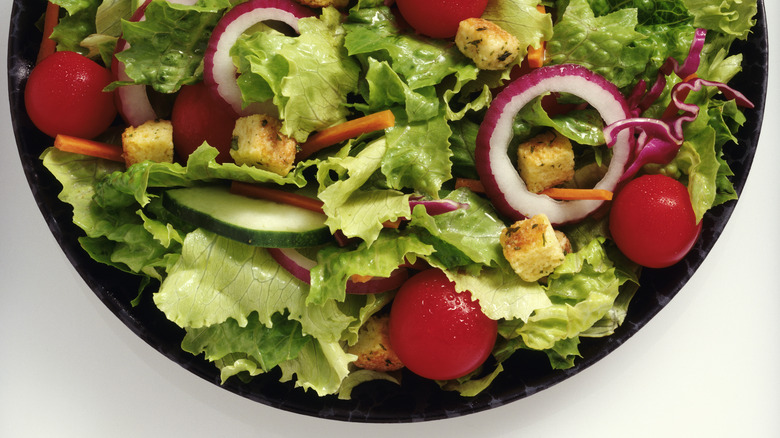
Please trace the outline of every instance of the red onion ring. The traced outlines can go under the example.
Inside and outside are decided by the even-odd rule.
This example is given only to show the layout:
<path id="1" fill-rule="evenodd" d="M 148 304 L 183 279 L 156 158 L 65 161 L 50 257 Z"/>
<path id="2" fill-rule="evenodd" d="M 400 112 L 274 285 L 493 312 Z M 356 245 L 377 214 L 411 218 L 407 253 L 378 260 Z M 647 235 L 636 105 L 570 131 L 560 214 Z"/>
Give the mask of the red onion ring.
<path id="1" fill-rule="evenodd" d="M 507 86 L 492 102 L 480 127 L 477 138 L 476 157 L 476 167 L 487 194 L 494 205 L 499 211 L 514 221 L 539 214 L 546 214 L 552 224 L 563 224 L 582 220 L 601 206 L 604 201 L 592 200 L 558 201 L 547 196 L 530 192 L 509 158 L 507 150 L 511 140 L 513 119 L 519 111 L 535 97 L 551 92 L 563 92 L 579 96 L 597 110 L 607 125 L 630 117 L 629 105 L 616 86 L 599 75 L 582 66 L 571 64 L 542 67 L 518 78 Z M 613 154 L 606 174 L 593 188 L 613 191 L 618 184 L 630 157 L 632 148 L 632 139 L 627 130 L 617 134 L 612 148 Z"/>

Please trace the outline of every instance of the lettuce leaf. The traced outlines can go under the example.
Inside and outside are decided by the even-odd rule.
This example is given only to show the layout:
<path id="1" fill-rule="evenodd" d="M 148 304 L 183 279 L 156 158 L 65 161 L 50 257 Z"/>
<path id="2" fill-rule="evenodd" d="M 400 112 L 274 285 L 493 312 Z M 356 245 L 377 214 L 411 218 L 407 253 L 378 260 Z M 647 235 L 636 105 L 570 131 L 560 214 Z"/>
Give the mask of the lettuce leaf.
<path id="1" fill-rule="evenodd" d="M 349 114 L 346 97 L 357 90 L 359 66 L 355 60 L 348 57 L 343 45 L 344 31 L 340 22 L 341 14 L 335 8 L 324 8 L 320 18 L 304 18 L 299 21 L 300 36 L 289 37 L 277 32 L 258 32 L 239 40 L 231 53 L 239 59 L 239 83 L 245 103 L 266 101 L 270 96 L 279 110 L 279 115 L 283 122 L 282 132 L 302 143 L 312 131 L 319 130 L 344 121 Z"/>
<path id="2" fill-rule="evenodd" d="M 682 0 L 685 5 L 694 17 L 694 26 L 701 27 L 711 30 L 716 30 L 728 35 L 745 40 L 756 22 L 757 0 L 735 0 L 731 1 L 709 0 Z"/>
<path id="3" fill-rule="evenodd" d="M 633 43 L 645 37 L 636 28 L 638 21 L 636 9 L 620 9 L 603 16 L 596 17 L 590 7 L 587 0 L 571 0 L 563 13 L 561 20 L 555 24 L 553 38 L 547 43 L 547 52 L 549 61 L 554 64 L 573 63 L 582 65 L 603 76 L 620 88 L 625 87 L 633 83 L 644 70 L 650 53 L 648 49 Z"/>
<path id="4" fill-rule="evenodd" d="M 311 289 L 305 303 L 320 305 L 330 300 L 343 301 L 346 297 L 346 285 L 349 278 L 353 275 L 387 277 L 408 259 L 413 260 L 420 256 L 430 255 L 434 249 L 423 242 L 416 236 L 412 234 L 401 234 L 388 230 L 380 234 L 370 246 L 363 242 L 355 249 L 332 247 L 324 248 L 318 252 L 317 265 L 311 269 Z"/>
<path id="5" fill-rule="evenodd" d="M 529 46 L 540 47 L 543 41 L 549 40 L 553 35 L 552 14 L 541 13 L 537 9 L 538 0 L 495 0 L 489 2 L 481 18 L 494 22 L 519 40 L 518 62 L 525 57 Z"/>
<path id="6" fill-rule="evenodd" d="M 156 188 L 167 188 L 191 186 L 199 183 L 226 180 L 254 183 L 266 183 L 270 182 L 282 185 L 290 184 L 299 187 L 305 186 L 307 182 L 303 174 L 306 169 L 315 163 L 311 161 L 299 162 L 293 170 L 285 176 L 281 176 L 276 173 L 246 165 L 240 166 L 233 163 L 218 164 L 215 160 L 219 151 L 205 143 L 189 156 L 186 166 L 175 163 L 159 163 L 148 161 L 135 164 L 125 170 L 117 170 L 100 178 L 98 182 L 95 199 L 98 204 L 105 206 L 124 206 L 136 203 L 145 207 L 154 195 L 149 190 Z"/>
<path id="7" fill-rule="evenodd" d="M 260 322 L 271 326 L 273 314 L 289 312 L 291 319 L 301 322 L 303 332 L 325 341 L 339 341 L 342 333 L 354 318 L 342 313 L 334 301 L 327 301 L 318 306 L 307 306 L 308 286 L 298 280 L 278 265 L 264 249 L 250 246 L 198 229 L 188 234 L 184 241 L 181 257 L 169 271 L 158 292 L 154 293 L 154 302 L 167 317 L 181 327 L 200 328 L 222 323 L 230 319 L 235 320 L 240 327 L 248 325 L 250 313 L 256 312 Z"/>
<path id="8" fill-rule="evenodd" d="M 125 64 L 125 71 L 135 84 L 145 84 L 162 93 L 174 93 L 183 85 L 198 83 L 202 79 L 203 69 L 203 56 L 211 33 L 220 18 L 222 9 L 230 5 L 227 0 L 219 1 L 214 0 L 206 2 L 199 2 L 198 6 L 187 7 L 172 4 L 165 1 L 152 1 L 145 10 L 146 20 L 138 22 L 124 21 L 122 27 L 124 39 L 130 44 L 130 48 L 117 54 L 116 58 Z"/>
<path id="9" fill-rule="evenodd" d="M 407 33 L 402 33 L 396 24 L 395 18 L 388 7 L 378 7 L 374 8 L 354 8 L 350 10 L 348 22 L 344 24 L 346 30 L 345 45 L 350 56 L 370 56 L 379 61 L 386 61 L 392 68 L 408 85 L 413 90 L 441 84 L 445 78 L 461 70 L 471 70 L 476 73 L 477 69 L 455 46 L 442 40 L 431 40 Z"/>
<path id="10" fill-rule="evenodd" d="M 359 237 L 370 245 L 379 235 L 385 221 L 394 221 L 401 217 L 407 217 L 411 214 L 408 201 L 409 195 L 396 190 L 371 190 L 363 187 L 369 179 L 380 167 L 387 150 L 385 137 L 367 144 L 356 156 L 333 156 L 318 165 L 317 177 L 320 187 L 318 196 L 323 202 L 323 211 L 328 216 L 326 223 L 332 231 L 340 230 L 348 237 Z"/>
<path id="11" fill-rule="evenodd" d="M 270 327 L 262 324 L 256 314 L 250 314 L 246 327 L 241 327 L 235 320 L 229 319 L 222 323 L 202 328 L 188 328 L 182 343 L 182 349 L 195 355 L 204 354 L 205 359 L 213 362 L 224 359 L 231 354 L 245 354 L 244 360 L 252 360 L 261 371 L 266 372 L 277 366 L 282 362 L 296 358 L 301 350 L 309 343 L 313 342 L 313 337 L 303 335 L 300 322 L 288 319 L 286 315 L 278 313 L 272 316 Z M 222 381 L 227 380 L 224 375 Z"/>

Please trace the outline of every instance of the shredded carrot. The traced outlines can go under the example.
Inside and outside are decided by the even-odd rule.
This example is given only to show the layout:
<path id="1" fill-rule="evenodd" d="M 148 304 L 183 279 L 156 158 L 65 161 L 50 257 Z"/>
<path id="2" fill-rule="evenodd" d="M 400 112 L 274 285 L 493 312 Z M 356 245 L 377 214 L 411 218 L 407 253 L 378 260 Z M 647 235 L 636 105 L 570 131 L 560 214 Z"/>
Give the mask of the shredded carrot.
<path id="1" fill-rule="evenodd" d="M 323 203 L 321 200 L 281 190 L 236 181 L 232 181 L 230 191 L 233 193 L 245 196 L 263 199 L 285 204 L 293 205 L 308 210 L 320 213 L 323 213 Z"/>
<path id="2" fill-rule="evenodd" d="M 390 110 L 385 110 L 345 122 L 323 130 L 311 136 L 306 142 L 301 145 L 301 149 L 297 155 L 297 159 L 302 160 L 319 151 L 325 148 L 366 133 L 388 128 L 395 125 L 395 118 L 393 114 Z"/>
<path id="3" fill-rule="evenodd" d="M 56 51 L 56 42 L 50 38 L 54 28 L 58 24 L 60 7 L 52 2 L 48 2 L 45 14 L 42 39 L 36 62 L 39 62 L 46 57 L 52 54 Z"/>
<path id="4" fill-rule="evenodd" d="M 528 52 L 526 58 L 527 63 L 530 68 L 538 68 L 543 66 L 545 61 L 546 42 L 542 41 L 539 47 L 528 46 Z M 545 6 L 540 4 L 541 5 L 537 5 L 537 10 L 542 13 L 546 15 L 546 10 Z"/>
<path id="5" fill-rule="evenodd" d="M 661 119 L 668 119 L 673 117 L 678 113 L 678 108 L 671 101 L 662 115 Z M 687 97 L 690 90 L 685 89 L 680 91 L 679 97 L 683 102 Z M 682 82 L 688 82 L 697 79 L 698 77 L 696 73 L 693 73 L 685 78 L 684 78 Z"/>
<path id="6" fill-rule="evenodd" d="M 123 155 L 123 151 L 121 146 L 75 137 L 60 134 L 55 137 L 54 143 L 54 147 L 62 151 L 74 153 L 121 162 L 125 162 Z"/>
<path id="7" fill-rule="evenodd" d="M 539 193 L 545 195 L 546 195 L 554 199 L 561 200 L 604 200 L 608 201 L 612 200 L 613 194 L 611 191 L 600 189 L 580 189 L 558 188 L 548 188 Z"/>
<path id="8" fill-rule="evenodd" d="M 368 275 L 366 275 L 354 274 L 350 276 L 350 281 L 354 283 L 365 283 L 373 279 L 375 277 Z"/>
<path id="9" fill-rule="evenodd" d="M 400 218 L 393 221 L 386 221 L 383 223 L 383 227 L 386 228 L 395 229 L 399 228 L 402 221 L 402 219 Z"/>
<path id="10" fill-rule="evenodd" d="M 318 199 L 298 194 L 285 191 L 237 181 L 232 181 L 230 189 L 232 193 L 244 196 L 268 200 L 276 202 L 296 206 L 308 210 L 324 214 L 322 201 Z M 383 227 L 388 228 L 398 228 L 403 219 L 398 219 L 394 221 L 387 221 L 383 223 Z"/>
<path id="11" fill-rule="evenodd" d="M 485 193 L 485 189 L 481 182 L 481 181 L 473 179 L 463 178 L 456 178 L 455 185 L 455 189 L 459 188 L 464 187 L 470 190 L 475 193 Z"/>

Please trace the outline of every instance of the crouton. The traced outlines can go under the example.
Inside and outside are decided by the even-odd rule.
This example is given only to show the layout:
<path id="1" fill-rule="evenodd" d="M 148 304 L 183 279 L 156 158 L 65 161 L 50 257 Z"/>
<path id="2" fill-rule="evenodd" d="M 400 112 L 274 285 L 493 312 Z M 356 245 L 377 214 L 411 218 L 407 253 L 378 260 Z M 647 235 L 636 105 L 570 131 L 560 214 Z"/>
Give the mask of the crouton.
<path id="1" fill-rule="evenodd" d="M 552 273 L 564 260 L 564 251 L 555 231 L 544 213 L 531 218 L 520 220 L 502 231 L 500 239 L 504 255 L 515 272 L 525 281 L 534 282 Z"/>
<path id="2" fill-rule="evenodd" d="M 239 118 L 236 122 L 233 132 L 230 154 L 236 164 L 258 167 L 284 176 L 292 169 L 297 149 L 297 142 L 280 132 L 281 122 L 277 119 L 263 114 L 257 114 Z"/>
<path id="3" fill-rule="evenodd" d="M 347 6 L 350 0 L 297 0 L 300 4 L 314 8 L 324 8 L 330 6 L 338 9 L 343 8 Z"/>
<path id="4" fill-rule="evenodd" d="M 559 242 L 564 255 L 566 255 L 573 252 L 573 248 L 570 241 L 567 236 L 563 232 L 559 230 L 555 230 L 555 234 Z"/>
<path id="5" fill-rule="evenodd" d="M 538 193 L 547 188 L 555 186 L 574 178 L 574 155 L 571 143 L 568 138 L 553 131 L 547 131 L 521 144 L 518 148 L 518 170 L 529 191 Z"/>
<path id="6" fill-rule="evenodd" d="M 161 162 L 172 163 L 174 150 L 173 141 L 173 131 L 171 122 L 166 120 L 150 120 L 136 127 L 131 126 L 125 129 L 122 134 L 122 139 L 123 157 L 128 167 L 133 164 L 142 162 L 148 160 L 156 162 Z"/>
<path id="7" fill-rule="evenodd" d="M 358 332 L 358 340 L 355 345 L 348 348 L 347 352 L 358 356 L 358 358 L 354 363 L 357 367 L 377 371 L 394 371 L 405 367 L 390 346 L 389 333 L 388 329 L 389 319 L 388 315 L 378 316 L 375 315 L 368 319 Z"/>
<path id="8" fill-rule="evenodd" d="M 519 49 L 519 42 L 516 37 L 492 22 L 479 18 L 469 18 L 460 22 L 455 38 L 455 42 L 459 50 L 466 56 L 473 60 L 477 68 L 485 70 L 502 70 L 514 62 L 518 55 Z"/>

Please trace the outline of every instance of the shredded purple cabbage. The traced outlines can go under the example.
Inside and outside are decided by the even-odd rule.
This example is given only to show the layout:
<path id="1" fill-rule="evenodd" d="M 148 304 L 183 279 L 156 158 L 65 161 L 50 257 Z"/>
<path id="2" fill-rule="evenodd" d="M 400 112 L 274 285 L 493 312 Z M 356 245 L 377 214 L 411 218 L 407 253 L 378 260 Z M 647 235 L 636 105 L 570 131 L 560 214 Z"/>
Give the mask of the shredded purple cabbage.
<path id="1" fill-rule="evenodd" d="M 668 113 L 673 115 L 658 119 L 638 117 L 659 98 L 666 86 L 668 76 L 674 73 L 680 78 L 687 79 L 696 72 L 700 64 L 703 46 L 707 30 L 697 29 L 687 57 L 681 66 L 674 58 L 669 57 L 659 71 L 658 78 L 647 93 L 645 80 L 640 81 L 634 89 L 628 99 L 631 114 L 635 117 L 615 122 L 604 128 L 604 134 L 608 147 L 614 144 L 617 133 L 625 129 L 631 129 L 636 135 L 633 147 L 634 160 L 622 177 L 621 181 L 631 177 L 645 164 L 667 164 L 673 160 L 684 140 L 683 133 L 683 124 L 695 120 L 699 112 L 698 105 L 685 103 L 685 99 L 691 91 L 699 91 L 705 86 L 717 88 L 727 99 L 734 100 L 740 106 L 752 108 L 753 104 L 742 94 L 723 83 L 696 78 L 686 80 L 675 85 L 670 94 L 672 112 Z"/>
<path id="2" fill-rule="evenodd" d="M 446 199 L 432 200 L 427 200 L 420 196 L 410 197 L 409 204 L 411 209 L 418 205 L 422 205 L 426 210 L 428 214 L 433 216 L 454 211 L 460 209 L 469 209 L 469 203 L 461 203 L 451 200 Z"/>

